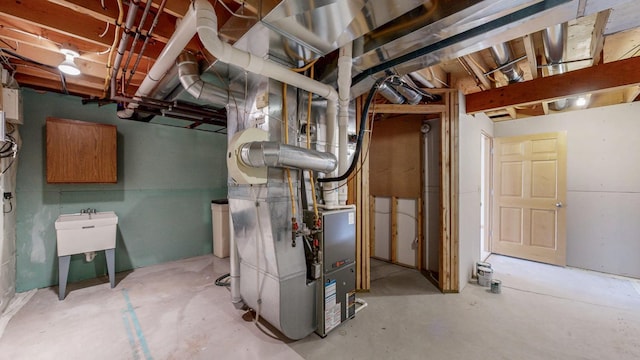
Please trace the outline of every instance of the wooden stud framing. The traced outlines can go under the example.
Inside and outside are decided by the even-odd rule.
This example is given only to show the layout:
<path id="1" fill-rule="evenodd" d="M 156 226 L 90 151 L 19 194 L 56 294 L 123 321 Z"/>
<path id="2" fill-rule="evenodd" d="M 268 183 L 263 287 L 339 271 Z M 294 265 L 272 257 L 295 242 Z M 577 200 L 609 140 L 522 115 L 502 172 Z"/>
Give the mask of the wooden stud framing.
<path id="1" fill-rule="evenodd" d="M 391 199 L 391 246 L 390 255 L 392 263 L 397 263 L 397 253 L 398 233 L 397 214 L 398 202 L 398 198 L 394 196 Z"/>
<path id="2" fill-rule="evenodd" d="M 417 250 L 416 267 L 419 271 L 423 269 L 423 253 L 424 245 L 423 218 L 423 198 L 419 197 L 417 200 L 417 238 L 418 236 Z M 424 189 L 424 186 L 421 187 Z"/>
<path id="3" fill-rule="evenodd" d="M 375 104 L 375 112 L 383 112 L 405 114 L 436 114 L 440 116 L 442 124 L 441 155 L 442 206 L 441 213 L 441 221 L 442 231 L 438 287 L 445 293 L 459 291 L 459 287 L 458 192 L 458 118 L 459 108 L 457 91 L 449 89 L 424 89 L 432 93 L 442 95 L 445 104 L 425 105 L 417 107 L 410 105 L 397 105 Z M 374 250 L 373 238 L 375 231 L 373 211 L 374 200 L 369 194 L 369 164 L 367 159 L 361 163 L 361 170 L 356 176 L 355 182 L 350 184 L 354 189 L 349 189 L 350 197 L 355 203 L 357 207 L 357 287 L 359 291 L 370 289 L 370 257 Z M 396 248 L 397 236 L 397 198 L 393 197 L 391 202 L 392 236 L 391 258 L 392 262 L 397 262 L 397 252 Z M 422 198 L 418 198 L 418 234 L 419 238 L 417 264 L 418 269 L 423 267 L 423 221 Z M 356 120 L 359 127 L 359 111 L 362 107 L 363 98 L 358 98 L 356 104 L 357 113 Z M 363 147 L 368 147 L 369 140 L 368 136 L 363 142 Z"/>
<path id="4" fill-rule="evenodd" d="M 361 158 L 359 164 L 360 170 L 356 175 L 354 180 L 350 181 L 349 188 L 350 197 L 356 206 L 356 268 L 356 289 L 359 291 L 368 291 L 370 288 L 370 262 L 372 238 L 374 233 L 372 218 L 373 206 L 372 208 L 369 192 L 369 162 L 368 158 Z M 369 119 L 360 119 L 360 112 L 363 105 L 361 97 L 356 100 L 356 125 L 359 126 L 361 121 L 366 121 Z M 367 135 L 363 140 L 362 144 L 363 148 L 368 148 L 370 139 Z"/>
<path id="5" fill-rule="evenodd" d="M 592 58 L 592 65 L 598 65 L 602 60 L 602 54 L 604 46 L 604 31 L 610 15 L 612 9 L 608 9 L 598 13 L 596 19 L 593 32 L 591 41 L 590 54 Z"/>
<path id="6" fill-rule="evenodd" d="M 507 86 L 481 92 L 466 95 L 466 112 L 471 114 L 518 105 L 524 105 L 584 94 L 601 92 L 640 84 L 640 56 L 630 58 L 581 69 L 557 75 L 539 78 L 525 82 L 511 84 Z"/>

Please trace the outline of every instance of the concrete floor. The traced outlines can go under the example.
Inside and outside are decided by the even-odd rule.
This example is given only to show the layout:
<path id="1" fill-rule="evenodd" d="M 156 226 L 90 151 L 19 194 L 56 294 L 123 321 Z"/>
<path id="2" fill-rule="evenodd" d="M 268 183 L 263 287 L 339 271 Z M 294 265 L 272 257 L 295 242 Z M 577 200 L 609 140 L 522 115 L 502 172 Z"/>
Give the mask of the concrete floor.
<path id="1" fill-rule="evenodd" d="M 70 284 L 66 300 L 57 301 L 57 287 L 39 290 L 10 320 L 0 340 L 0 359 L 333 359 L 639 359 L 640 352 L 640 282 L 633 280 L 569 268 L 565 269 L 498 256 L 489 257 L 497 277 L 503 281 L 502 294 L 496 295 L 475 284 L 468 284 L 460 294 L 441 294 L 416 271 L 376 261 L 372 263 L 372 291 L 358 295 L 368 302 L 368 307 L 323 339 L 314 334 L 300 341 L 293 342 L 276 338 L 266 324 L 256 326 L 249 315 L 233 309 L 227 289 L 215 286 L 214 279 L 228 271 L 228 262 L 207 255 L 119 274 L 116 288 L 110 289 L 106 279 Z"/>

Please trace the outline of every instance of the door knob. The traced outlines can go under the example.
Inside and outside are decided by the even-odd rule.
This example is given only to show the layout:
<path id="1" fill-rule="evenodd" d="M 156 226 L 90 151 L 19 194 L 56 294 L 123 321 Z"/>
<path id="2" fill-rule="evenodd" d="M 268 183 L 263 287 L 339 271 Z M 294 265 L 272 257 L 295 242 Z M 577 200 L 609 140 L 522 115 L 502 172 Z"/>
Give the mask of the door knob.
<path id="1" fill-rule="evenodd" d="M 562 202 L 558 202 L 554 205 L 556 206 L 554 207 L 561 208 L 563 207 L 563 203 Z"/>

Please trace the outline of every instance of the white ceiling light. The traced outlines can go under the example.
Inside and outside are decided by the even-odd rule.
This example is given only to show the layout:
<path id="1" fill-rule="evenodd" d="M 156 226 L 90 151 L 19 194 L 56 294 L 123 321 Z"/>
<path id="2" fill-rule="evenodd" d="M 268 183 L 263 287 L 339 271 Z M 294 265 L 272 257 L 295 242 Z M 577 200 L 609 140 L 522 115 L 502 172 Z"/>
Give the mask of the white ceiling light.
<path id="1" fill-rule="evenodd" d="M 586 105 L 587 101 L 585 97 L 581 96 L 577 98 L 576 103 L 577 106 L 582 106 Z"/>
<path id="2" fill-rule="evenodd" d="M 81 72 L 73 60 L 77 57 L 79 57 L 79 53 L 75 47 L 69 44 L 64 44 L 61 49 L 61 53 L 65 55 L 65 60 L 58 65 L 58 69 L 64 73 L 70 75 L 79 75 Z"/>

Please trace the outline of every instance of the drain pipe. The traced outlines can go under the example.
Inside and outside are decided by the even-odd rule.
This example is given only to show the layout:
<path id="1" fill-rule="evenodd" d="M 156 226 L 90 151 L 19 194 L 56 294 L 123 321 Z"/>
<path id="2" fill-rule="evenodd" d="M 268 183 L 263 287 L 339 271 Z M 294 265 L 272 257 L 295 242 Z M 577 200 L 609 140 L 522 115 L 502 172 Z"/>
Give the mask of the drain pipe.
<path id="1" fill-rule="evenodd" d="M 344 174 L 348 168 L 348 131 L 349 111 L 352 61 L 352 44 L 348 43 L 340 49 L 338 61 L 338 85 L 339 103 L 338 126 L 339 130 L 338 139 L 338 154 L 339 174 Z M 339 182 L 339 205 L 346 205 L 348 194 L 346 180 Z"/>
<path id="2" fill-rule="evenodd" d="M 232 212 L 229 210 L 229 223 L 232 227 L 229 232 L 230 252 L 230 283 L 231 301 L 235 308 L 239 310 L 244 309 L 246 305 L 240 295 L 240 264 L 238 252 L 236 245 L 235 238 L 235 232 L 233 228 Z"/>
<path id="3" fill-rule="evenodd" d="M 545 29 L 542 34 L 546 61 L 549 66 L 549 75 L 555 75 L 565 73 L 567 70 L 567 66 L 563 63 L 563 59 L 565 51 L 567 34 L 567 23 L 562 23 Z M 559 111 L 566 109 L 570 102 L 566 99 L 560 99 L 550 103 L 550 107 L 554 110 Z"/>

